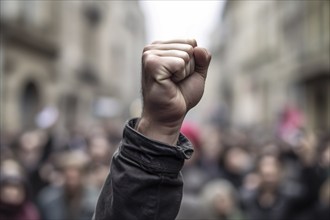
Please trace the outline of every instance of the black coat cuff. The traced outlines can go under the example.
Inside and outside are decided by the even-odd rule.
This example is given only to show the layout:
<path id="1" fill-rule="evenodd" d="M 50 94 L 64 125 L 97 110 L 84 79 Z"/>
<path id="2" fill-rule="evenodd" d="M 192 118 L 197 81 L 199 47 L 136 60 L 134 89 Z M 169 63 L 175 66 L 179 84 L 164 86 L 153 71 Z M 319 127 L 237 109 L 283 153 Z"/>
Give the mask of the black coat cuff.
<path id="1" fill-rule="evenodd" d="M 121 149 L 118 150 L 122 153 L 127 157 L 136 162 L 142 168 L 150 172 L 165 173 L 169 173 L 176 174 L 180 172 L 184 163 L 184 159 L 187 159 L 191 157 L 193 152 L 193 148 L 191 143 L 185 136 L 180 133 L 178 141 L 176 146 L 171 146 L 167 144 L 150 139 L 138 132 L 134 129 L 137 122 L 137 118 L 129 120 L 126 124 L 123 134 L 123 139 Z"/>

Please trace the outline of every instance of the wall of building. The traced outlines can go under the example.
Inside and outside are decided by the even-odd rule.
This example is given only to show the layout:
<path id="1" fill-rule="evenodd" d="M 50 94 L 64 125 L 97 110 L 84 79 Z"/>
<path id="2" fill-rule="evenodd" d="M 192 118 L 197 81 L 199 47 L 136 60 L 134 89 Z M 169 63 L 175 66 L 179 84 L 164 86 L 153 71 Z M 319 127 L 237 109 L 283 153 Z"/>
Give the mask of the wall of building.
<path id="1" fill-rule="evenodd" d="M 55 106 L 61 113 L 58 125 L 60 129 L 79 123 L 88 124 L 103 117 L 121 116 L 129 114 L 128 107 L 139 95 L 137 82 L 140 76 L 140 54 L 145 43 L 145 36 L 144 17 L 137 1 L 16 1 L 1 1 L 1 114 L 1 129 L 7 132 L 14 132 L 35 127 L 34 119 L 37 113 L 47 106 Z M 99 115 L 94 105 L 100 100 L 113 100 L 119 111 Z"/>
<path id="2" fill-rule="evenodd" d="M 330 129 L 330 116 L 325 112 L 330 112 L 329 93 L 330 84 L 329 75 L 330 70 L 329 59 L 330 38 L 329 33 L 329 1 L 227 1 L 223 16 L 215 33 L 212 38 L 214 43 L 214 54 L 212 62 L 216 62 L 219 67 L 214 74 L 220 74 L 219 85 L 220 89 L 218 100 L 229 106 L 232 124 L 250 126 L 256 125 L 269 126 L 274 126 L 281 112 L 287 104 L 294 105 L 304 113 L 306 120 L 306 128 L 315 129 Z M 316 85 L 320 85 L 320 91 L 315 91 Z"/>

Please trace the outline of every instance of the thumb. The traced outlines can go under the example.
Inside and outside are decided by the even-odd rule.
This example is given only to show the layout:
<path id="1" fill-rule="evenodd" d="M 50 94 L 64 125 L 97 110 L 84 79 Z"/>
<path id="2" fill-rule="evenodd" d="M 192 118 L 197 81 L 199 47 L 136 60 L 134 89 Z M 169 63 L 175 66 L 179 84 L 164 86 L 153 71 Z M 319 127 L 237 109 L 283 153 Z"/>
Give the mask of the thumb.
<path id="1" fill-rule="evenodd" d="M 211 54 L 204 48 L 199 47 L 195 47 L 193 52 L 195 60 L 195 72 L 199 73 L 200 74 L 205 78 L 207 73 L 208 68 L 211 60 Z"/>

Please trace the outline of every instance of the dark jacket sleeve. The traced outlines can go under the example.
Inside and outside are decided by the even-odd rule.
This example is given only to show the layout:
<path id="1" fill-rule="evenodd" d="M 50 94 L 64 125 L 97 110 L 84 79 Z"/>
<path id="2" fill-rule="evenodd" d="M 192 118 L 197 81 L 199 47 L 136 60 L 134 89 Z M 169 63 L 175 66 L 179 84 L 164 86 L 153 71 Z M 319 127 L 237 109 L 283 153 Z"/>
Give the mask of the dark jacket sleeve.
<path id="1" fill-rule="evenodd" d="M 193 152 L 192 145 L 181 133 L 176 147 L 171 146 L 149 139 L 136 131 L 134 129 L 137 119 L 132 119 L 126 125 L 123 134 L 123 138 L 118 149 L 114 155 L 111 164 L 110 172 L 100 194 L 94 215 L 95 220 L 161 220 L 171 220 L 175 218 L 179 210 L 182 197 L 182 191 L 183 183 L 180 171 L 184 163 L 184 159 L 189 158 Z"/>

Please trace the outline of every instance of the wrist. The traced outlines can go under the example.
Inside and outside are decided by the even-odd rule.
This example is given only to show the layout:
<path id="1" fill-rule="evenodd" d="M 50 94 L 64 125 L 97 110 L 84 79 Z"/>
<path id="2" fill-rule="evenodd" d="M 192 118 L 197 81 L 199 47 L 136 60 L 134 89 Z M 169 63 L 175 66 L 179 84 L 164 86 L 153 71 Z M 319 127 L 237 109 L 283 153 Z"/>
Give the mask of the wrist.
<path id="1" fill-rule="evenodd" d="M 172 146 L 176 146 L 179 136 L 182 122 L 178 123 L 160 123 L 142 116 L 139 120 L 135 128 L 137 131 L 150 139 L 165 143 Z"/>

